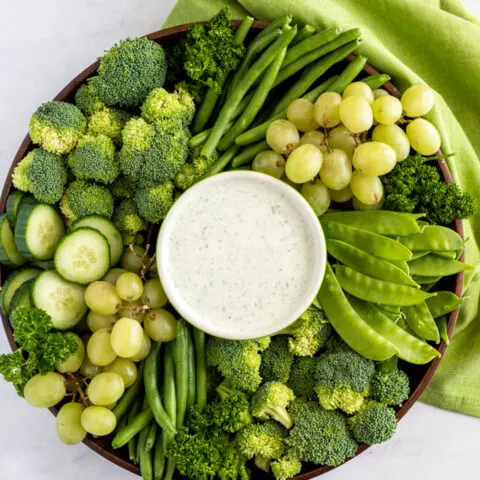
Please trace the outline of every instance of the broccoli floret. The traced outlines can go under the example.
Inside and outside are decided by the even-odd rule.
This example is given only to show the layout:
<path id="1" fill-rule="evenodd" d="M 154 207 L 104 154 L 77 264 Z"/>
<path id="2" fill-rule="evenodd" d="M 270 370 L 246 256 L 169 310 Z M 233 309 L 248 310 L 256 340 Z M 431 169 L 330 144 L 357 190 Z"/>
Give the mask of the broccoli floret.
<path id="1" fill-rule="evenodd" d="M 176 186 L 182 190 L 186 190 L 187 189 L 200 180 L 201 180 L 209 168 L 215 161 L 218 157 L 217 151 L 212 157 L 207 157 L 200 155 L 200 148 L 194 148 L 189 151 L 188 162 L 184 164 L 182 168 L 177 175 L 175 180 Z"/>
<path id="2" fill-rule="evenodd" d="M 294 324 L 281 331 L 280 334 L 290 335 L 289 342 L 289 348 L 291 353 L 298 356 L 313 356 L 323 347 L 331 334 L 332 330 L 322 311 L 314 307 L 309 307 Z"/>
<path id="3" fill-rule="evenodd" d="M 207 396 L 210 401 L 216 396 L 218 392 L 216 390 L 222 383 L 224 380 L 224 378 L 216 368 L 212 367 L 207 367 Z"/>
<path id="4" fill-rule="evenodd" d="M 316 384 L 315 378 L 316 366 L 317 361 L 316 357 L 296 357 L 293 362 L 288 382 L 288 386 L 293 389 L 295 395 L 315 399 L 315 393 L 314 388 Z"/>
<path id="5" fill-rule="evenodd" d="M 153 223 L 157 223 L 164 219 L 173 204 L 173 194 L 174 186 L 172 182 L 167 182 L 150 187 L 138 189 L 134 195 L 135 204 L 140 215 L 149 222 Z"/>
<path id="6" fill-rule="evenodd" d="M 106 106 L 95 94 L 93 91 L 92 86 L 88 84 L 83 84 L 77 91 L 75 95 L 75 102 L 76 106 L 80 109 L 85 116 L 90 116 L 95 112 L 104 109 Z"/>
<path id="7" fill-rule="evenodd" d="M 98 76 L 89 79 L 89 83 L 95 95 L 108 106 L 136 107 L 141 105 L 150 91 L 154 88 L 163 86 L 165 80 L 166 66 L 165 53 L 160 45 L 146 38 L 124 40 L 113 46 L 99 61 Z"/>
<path id="8" fill-rule="evenodd" d="M 160 121 L 150 124 L 140 118 L 132 118 L 126 125 L 122 133 L 123 145 L 118 157 L 123 174 L 141 187 L 148 187 L 174 179 L 188 158 L 188 143 L 190 136 L 189 130 L 185 128 L 170 128 L 164 125 Z"/>
<path id="9" fill-rule="evenodd" d="M 115 154 L 115 148 L 111 139 L 104 135 L 93 136 L 91 135 L 86 135 L 81 138 L 76 147 L 69 155 L 68 162 L 72 172 L 77 179 L 82 180 L 90 180 L 105 184 L 110 184 L 119 176 L 119 166 Z"/>
<path id="10" fill-rule="evenodd" d="M 359 410 L 364 403 L 364 399 L 369 393 L 371 381 L 375 372 L 375 367 L 374 362 L 363 357 L 349 348 L 336 351 L 326 352 L 319 356 L 317 360 L 315 377 L 316 381 L 315 392 L 317 393 L 320 404 L 327 410 L 340 409 L 350 414 Z"/>
<path id="11" fill-rule="evenodd" d="M 97 184 L 91 183 L 81 180 L 77 180 L 70 183 L 63 196 L 60 203 L 60 208 L 65 218 L 68 225 L 70 225 L 77 220 L 82 217 L 90 215 L 99 215 L 111 218 L 114 208 L 113 199 L 109 191 L 106 187 Z"/>
<path id="12" fill-rule="evenodd" d="M 217 474 L 219 479 L 220 480 L 250 480 L 250 473 L 246 466 L 246 459 L 239 451 L 235 444 L 229 444 L 223 453 L 224 454 L 221 466 Z"/>
<path id="13" fill-rule="evenodd" d="M 324 409 L 315 402 L 296 399 L 293 403 L 291 408 L 294 425 L 285 441 L 291 455 L 303 462 L 310 462 L 323 465 L 337 466 L 356 454 L 357 444 L 347 426 L 347 419 L 343 414 L 337 411 L 328 411 Z"/>
<path id="14" fill-rule="evenodd" d="M 254 392 L 258 387 L 262 380 L 259 373 L 261 359 L 260 352 L 268 347 L 267 342 L 263 340 L 246 340 L 240 341 L 230 340 L 213 337 L 209 337 L 207 344 L 207 364 L 216 368 L 226 379 L 231 386 L 249 392 Z"/>
<path id="15" fill-rule="evenodd" d="M 49 152 L 61 155 L 71 151 L 85 132 L 87 127 L 87 122 L 81 111 L 74 105 L 69 103 L 56 101 L 51 101 L 41 105 L 32 116 L 29 125 L 29 130 L 30 136 L 33 142 L 40 145 Z"/>
<path id="16" fill-rule="evenodd" d="M 300 473 L 302 466 L 301 461 L 293 455 L 287 454 L 279 459 L 274 461 L 270 464 L 271 470 L 276 480 L 287 480 L 295 476 Z"/>
<path id="17" fill-rule="evenodd" d="M 270 345 L 261 355 L 260 375 L 264 381 L 276 381 L 284 383 L 288 381 L 293 361 L 293 356 L 289 351 L 287 337 L 281 336 L 272 338 Z"/>
<path id="18" fill-rule="evenodd" d="M 48 152 L 41 148 L 36 148 L 27 154 L 15 168 L 12 177 L 13 185 L 18 189 L 23 191 L 32 193 L 37 201 L 44 203 L 53 204 L 59 201 L 62 197 L 67 179 L 67 173 L 63 159 L 58 155 Z"/>
<path id="19" fill-rule="evenodd" d="M 138 232 L 148 229 L 148 223 L 139 215 L 135 204 L 132 199 L 125 199 L 116 206 L 113 213 L 112 220 L 124 237 L 124 244 L 129 245 L 132 239 Z"/>
<path id="20" fill-rule="evenodd" d="M 282 424 L 285 428 L 289 429 L 292 425 L 292 421 L 291 417 L 287 411 L 287 407 L 294 398 L 294 392 L 287 386 L 280 382 L 266 382 L 256 391 L 252 398 L 252 413 L 254 417 L 263 420 L 272 419 Z"/>
<path id="21" fill-rule="evenodd" d="M 116 145 L 121 145 L 122 141 L 122 132 L 126 123 L 132 116 L 130 113 L 123 110 L 105 107 L 94 112 L 89 116 L 87 132 L 92 135 L 105 135 L 113 140 Z"/>
<path id="22" fill-rule="evenodd" d="M 163 88 L 156 88 L 151 91 L 147 97 L 141 108 L 143 118 L 149 123 L 153 123 L 157 121 L 163 122 L 177 126 L 188 127 L 192 121 L 195 111 L 195 105 L 192 97 L 187 91 L 182 88 L 177 89 L 174 93 L 169 93 Z"/>
<path id="23" fill-rule="evenodd" d="M 392 437 L 396 430 L 397 422 L 394 409 L 385 405 L 372 401 L 365 404 L 360 411 L 348 419 L 349 426 L 354 436 L 358 442 L 369 444 L 376 444 L 384 442 L 388 440 Z"/>
<path id="24" fill-rule="evenodd" d="M 129 179 L 122 175 L 119 175 L 115 181 L 109 186 L 110 191 L 114 198 L 120 200 L 133 198 L 133 195 L 135 191 L 135 187 L 133 182 Z"/>
<path id="25" fill-rule="evenodd" d="M 212 424 L 230 433 L 235 433 L 245 426 L 250 424 L 253 421 L 250 413 L 250 403 L 248 398 L 244 392 L 231 388 L 224 381 L 215 389 L 221 398 L 208 405 L 209 413 L 212 419 Z"/>
<path id="26" fill-rule="evenodd" d="M 377 364 L 377 368 L 372 380 L 372 395 L 373 399 L 380 403 L 395 406 L 400 405 L 408 398 L 410 391 L 409 379 L 407 374 L 397 368 L 397 357 L 391 358 L 393 359 Z"/>

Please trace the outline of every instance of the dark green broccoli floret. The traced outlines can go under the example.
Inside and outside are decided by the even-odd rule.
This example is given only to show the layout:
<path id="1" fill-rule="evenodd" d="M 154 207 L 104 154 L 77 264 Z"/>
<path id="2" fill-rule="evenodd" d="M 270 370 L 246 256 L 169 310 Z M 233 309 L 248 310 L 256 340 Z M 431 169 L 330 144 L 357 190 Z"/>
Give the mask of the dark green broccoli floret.
<path id="1" fill-rule="evenodd" d="M 76 180 L 71 183 L 66 190 L 60 202 L 60 208 L 69 226 L 75 221 L 82 217 L 90 215 L 99 215 L 111 218 L 114 208 L 113 199 L 109 191 L 106 187 L 97 184 L 91 183 L 81 180 Z"/>
<path id="2" fill-rule="evenodd" d="M 252 417 L 250 413 L 250 403 L 248 398 L 244 392 L 232 388 L 223 381 L 216 390 L 221 399 L 213 402 L 207 406 L 208 412 L 212 419 L 212 424 L 230 433 L 234 433 L 252 422 Z"/>
<path id="3" fill-rule="evenodd" d="M 261 359 L 260 352 L 268 347 L 268 341 L 264 339 L 256 340 L 245 340 L 241 341 L 230 340 L 213 337 L 209 337 L 207 344 L 207 359 L 208 365 L 216 367 L 218 370 L 226 379 L 231 386 L 249 392 L 254 392 L 258 387 L 262 380 L 259 373 Z"/>
<path id="4" fill-rule="evenodd" d="M 397 422 L 394 409 L 388 406 L 372 401 L 365 404 L 360 411 L 348 419 L 349 426 L 354 436 L 358 442 L 369 444 L 376 444 L 384 442 L 388 440 L 392 437 L 396 430 Z"/>
<path id="5" fill-rule="evenodd" d="M 407 374 L 397 368 L 397 357 L 393 357 L 393 359 L 377 364 L 377 368 L 371 384 L 372 388 L 372 395 L 373 399 L 381 403 L 394 406 L 400 405 L 408 398 L 410 391 L 409 379 Z"/>
<path id="6" fill-rule="evenodd" d="M 300 473 L 302 466 L 301 461 L 293 455 L 287 454 L 279 459 L 274 461 L 270 464 L 271 470 L 276 480 L 287 480 L 295 476 Z"/>
<path id="7" fill-rule="evenodd" d="M 278 381 L 284 383 L 288 381 L 293 360 L 293 356 L 289 351 L 287 337 L 281 336 L 272 338 L 270 345 L 262 354 L 261 358 L 260 375 L 264 381 Z"/>
<path id="8" fill-rule="evenodd" d="M 56 101 L 51 101 L 41 105 L 32 116 L 29 125 L 29 132 L 33 142 L 40 145 L 47 151 L 61 155 L 70 152 L 75 146 L 86 130 L 87 122 L 81 111 L 74 105 L 69 103 Z"/>
<path id="9" fill-rule="evenodd" d="M 139 214 L 133 199 L 125 199 L 116 206 L 113 213 L 112 220 L 124 237 L 124 244 L 129 245 L 132 239 L 138 232 L 148 229 L 148 224 Z"/>
<path id="10" fill-rule="evenodd" d="M 62 197 L 67 179 L 67 173 L 63 159 L 58 155 L 48 152 L 41 148 L 36 148 L 27 154 L 15 168 L 12 177 L 13 185 L 18 189 L 23 191 L 32 193 L 37 201 L 44 203 L 53 204 L 59 201 Z"/>
<path id="11" fill-rule="evenodd" d="M 119 200 L 128 199 L 132 198 L 135 191 L 135 186 L 133 182 L 129 179 L 122 175 L 118 175 L 120 176 L 109 186 L 110 191 L 114 198 Z"/>
<path id="12" fill-rule="evenodd" d="M 236 445 L 231 444 L 223 451 L 224 456 L 218 472 L 217 473 L 219 480 L 250 480 L 250 473 L 246 465 L 246 459 L 239 451 Z"/>
<path id="13" fill-rule="evenodd" d="M 256 391 L 252 398 L 252 413 L 254 417 L 262 420 L 273 419 L 280 423 L 287 429 L 291 428 L 292 424 L 292 420 L 287 410 L 288 405 L 294 398 L 294 392 L 287 386 L 280 382 L 266 382 Z"/>
<path id="14" fill-rule="evenodd" d="M 357 444 L 347 426 L 347 419 L 343 414 L 337 411 L 328 411 L 324 409 L 315 402 L 296 399 L 293 403 L 291 408 L 294 425 L 285 441 L 291 455 L 303 462 L 311 462 L 315 464 L 335 466 L 339 465 L 349 458 L 355 455 Z"/>
<path id="15" fill-rule="evenodd" d="M 289 342 L 289 348 L 291 353 L 298 356 L 313 356 L 323 347 L 331 334 L 332 330 L 322 311 L 314 307 L 309 307 L 294 324 L 281 331 L 280 334 L 290 335 Z"/>
<path id="16" fill-rule="evenodd" d="M 84 180 L 90 180 L 105 184 L 110 184 L 119 176 L 119 166 L 115 154 L 115 148 L 111 139 L 104 135 L 93 136 L 91 135 L 86 135 L 81 138 L 76 147 L 70 154 L 68 158 L 68 163 L 72 172 L 77 179 Z"/>
<path id="17" fill-rule="evenodd" d="M 200 148 L 194 148 L 190 150 L 187 163 L 185 163 L 177 175 L 175 180 L 176 186 L 182 190 L 185 190 L 189 188 L 194 184 L 203 178 L 209 168 L 215 161 L 218 157 L 217 151 L 212 157 L 207 157 L 200 155 Z"/>
<path id="18" fill-rule="evenodd" d="M 295 395 L 310 398 L 315 398 L 315 393 L 314 388 L 316 384 L 315 376 L 317 359 L 316 357 L 296 357 L 293 362 L 288 382 L 288 386 L 293 389 Z"/>
<path id="19" fill-rule="evenodd" d="M 124 40 L 115 45 L 101 58 L 97 76 L 90 79 L 89 83 L 95 95 L 108 106 L 136 107 L 141 105 L 150 91 L 154 88 L 163 86 L 166 72 L 166 63 L 164 51 L 157 43 L 146 38 Z"/>
<path id="20" fill-rule="evenodd" d="M 121 145 L 122 141 L 122 132 L 126 123 L 132 116 L 130 113 L 123 110 L 105 107 L 94 112 L 89 116 L 87 132 L 92 135 L 105 135 L 113 140 L 116 145 Z"/>
<path id="21" fill-rule="evenodd" d="M 375 372 L 375 367 L 374 362 L 363 357 L 349 348 L 336 351 L 328 351 L 320 355 L 317 360 L 315 377 L 316 381 L 315 391 L 317 394 L 320 403 L 326 410 L 341 409 L 348 413 L 353 413 L 359 410 L 364 402 L 364 398 L 369 394 L 370 384 Z"/>
<path id="22" fill-rule="evenodd" d="M 152 223 L 157 223 L 164 219 L 169 210 L 173 204 L 173 194 L 174 186 L 172 182 L 166 182 L 161 184 L 150 187 L 138 189 L 135 193 L 134 200 L 139 214 L 148 221 Z"/>
<path id="23" fill-rule="evenodd" d="M 212 367 L 207 367 L 207 396 L 209 400 L 210 400 L 216 396 L 218 392 L 216 390 L 224 380 L 224 378 L 216 368 Z"/>
<path id="24" fill-rule="evenodd" d="M 106 106 L 95 94 L 93 91 L 92 86 L 88 84 L 83 84 L 77 91 L 75 95 L 75 102 L 76 106 L 80 109 L 85 116 L 88 116 L 99 110 L 103 110 Z"/>

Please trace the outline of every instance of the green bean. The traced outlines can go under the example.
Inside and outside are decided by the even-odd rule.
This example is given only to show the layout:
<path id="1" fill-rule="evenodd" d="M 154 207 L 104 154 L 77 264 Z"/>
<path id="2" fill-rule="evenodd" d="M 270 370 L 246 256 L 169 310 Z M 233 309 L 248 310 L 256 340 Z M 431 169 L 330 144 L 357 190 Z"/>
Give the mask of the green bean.
<path id="1" fill-rule="evenodd" d="M 218 90 L 211 87 L 207 90 L 206 94 L 196 114 L 192 128 L 192 132 L 197 133 L 203 130 L 210 118 L 220 94 L 226 83 L 228 75 L 226 74 L 220 84 Z M 249 31 L 254 20 L 252 17 L 246 16 L 235 32 L 234 37 L 234 42 L 241 45 L 244 41 Z"/>
<path id="2" fill-rule="evenodd" d="M 259 33 L 254 41 L 257 40 L 263 39 L 263 37 L 270 33 L 273 30 L 279 28 L 281 29 L 284 25 L 289 24 L 292 22 L 292 16 L 290 15 L 283 15 L 285 16 L 278 17 L 273 21 L 264 29 Z"/>
<path id="3" fill-rule="evenodd" d="M 127 420 L 127 425 L 131 423 L 136 416 L 141 410 L 142 399 L 139 395 L 135 400 L 128 413 Z M 136 437 L 134 435 L 128 442 L 128 446 L 129 458 L 132 462 L 136 460 Z"/>
<path id="4" fill-rule="evenodd" d="M 435 225 L 429 225 L 423 228 L 421 233 L 401 237 L 399 241 L 411 250 L 416 250 L 445 251 L 461 249 L 463 248 L 463 239 L 453 230 L 446 227 Z"/>
<path id="5" fill-rule="evenodd" d="M 345 265 L 354 269 L 361 273 L 375 278 L 409 286 L 418 287 L 418 285 L 410 278 L 408 274 L 392 264 L 373 255 L 365 252 L 352 245 L 339 240 L 327 239 L 326 243 L 328 253 Z"/>
<path id="6" fill-rule="evenodd" d="M 260 141 L 260 142 L 250 145 L 246 148 L 240 151 L 240 153 L 235 156 L 232 161 L 232 167 L 236 168 L 237 167 L 244 165 L 252 161 L 258 153 L 262 152 L 266 150 L 270 150 L 269 146 L 265 140 Z"/>
<path id="7" fill-rule="evenodd" d="M 240 102 L 254 82 L 268 67 L 274 60 L 282 49 L 291 42 L 296 33 L 296 27 L 292 27 L 285 25 L 283 29 L 284 34 L 280 37 L 263 52 L 259 59 L 248 69 L 243 79 L 232 91 L 230 96 L 223 106 L 208 138 L 202 149 L 201 154 L 209 158 L 214 152 L 226 129 L 226 125 L 231 119 Z"/>
<path id="8" fill-rule="evenodd" d="M 163 430 L 157 437 L 153 453 L 153 474 L 154 480 L 162 480 L 164 473 L 165 469 L 166 459 L 165 453 L 163 447 L 162 440 Z"/>
<path id="9" fill-rule="evenodd" d="M 387 74 L 379 74 L 375 75 L 372 75 L 362 79 L 360 81 L 367 84 L 372 90 L 377 89 L 381 87 L 386 83 L 390 81 L 391 77 Z"/>
<path id="10" fill-rule="evenodd" d="M 190 328 L 187 327 L 186 332 L 187 336 L 188 370 L 188 383 L 187 406 L 187 411 L 195 404 L 196 398 L 196 367 L 195 350 L 192 335 Z"/>
<path id="11" fill-rule="evenodd" d="M 344 59 L 357 48 L 358 44 L 355 40 L 355 42 L 351 42 L 336 50 L 306 68 L 299 78 L 289 89 L 280 102 L 278 102 L 272 114 L 278 113 L 287 108 L 292 101 L 301 96 L 325 73 L 332 67 L 339 62 Z"/>
<path id="12" fill-rule="evenodd" d="M 388 235 L 395 236 L 408 235 L 412 233 L 420 232 L 420 228 L 415 221 L 423 214 L 413 214 L 396 212 L 381 210 L 370 210 L 368 211 L 345 211 L 328 213 L 322 216 L 322 221 L 325 220 L 348 224 L 349 226 L 358 228 L 382 235 Z"/>
<path id="13" fill-rule="evenodd" d="M 472 266 L 456 260 L 446 259 L 430 254 L 409 262 L 410 271 L 413 275 L 432 276 L 442 276 L 442 277 L 451 275 L 473 268 Z"/>
<path id="14" fill-rule="evenodd" d="M 437 318 L 450 313 L 462 304 L 464 301 L 451 291 L 439 291 L 435 297 L 428 299 L 426 303 L 430 311 L 434 318 Z"/>
<path id="15" fill-rule="evenodd" d="M 318 299 L 329 321 L 335 330 L 346 343 L 353 349 L 363 356 L 372 360 L 381 361 L 385 360 L 397 353 L 397 349 L 387 340 L 380 335 L 367 324 L 356 312 L 348 301 L 337 280 L 330 265 L 327 263 L 325 274 L 323 281 L 318 294 Z"/>
<path id="16" fill-rule="evenodd" d="M 118 429 L 115 436 L 112 441 L 112 446 L 115 450 L 127 444 L 130 439 L 131 439 L 147 426 L 153 418 L 153 413 L 150 407 L 148 407 L 135 416 L 124 428 Z"/>
<path id="17" fill-rule="evenodd" d="M 174 421 L 176 420 L 176 410 L 177 406 L 176 393 L 175 370 L 175 342 L 171 342 L 167 345 L 164 360 L 164 382 L 163 386 L 164 390 L 165 408 L 170 418 Z M 167 452 L 168 446 L 173 439 L 175 437 L 167 432 L 163 431 L 161 437 L 163 456 Z M 164 480 L 169 480 L 172 478 L 175 468 L 175 462 L 169 458 L 166 463 L 166 470 Z"/>
<path id="18" fill-rule="evenodd" d="M 295 45 L 300 42 L 312 36 L 315 31 L 315 27 L 311 25 L 307 24 L 306 24 L 298 31 L 293 41 L 292 40 L 292 45 Z"/>
<path id="19" fill-rule="evenodd" d="M 127 412 L 137 397 L 138 397 L 139 393 L 143 386 L 143 376 L 144 364 L 145 363 L 141 362 L 138 368 L 137 377 L 135 381 L 132 386 L 127 389 L 112 411 L 117 419 L 117 422 Z"/>
<path id="20" fill-rule="evenodd" d="M 170 420 L 163 407 L 158 388 L 158 355 L 162 344 L 158 342 L 152 342 L 151 350 L 145 361 L 144 377 L 145 391 L 147 399 L 156 421 L 162 429 L 169 431 L 171 433 L 176 433 L 174 423 Z"/>
<path id="21" fill-rule="evenodd" d="M 374 303 L 393 305 L 408 306 L 417 304 L 434 295 L 423 291 L 413 287 L 397 284 L 383 280 L 379 280 L 356 271 L 348 267 L 337 264 L 335 267 L 335 272 L 339 283 L 344 290 L 358 298 Z"/>
<path id="22" fill-rule="evenodd" d="M 351 298 L 352 305 L 355 310 L 371 328 L 388 340 L 395 346 L 398 352 L 397 354 L 399 358 L 413 364 L 424 364 L 429 362 L 435 358 L 440 356 L 439 352 L 423 341 L 408 333 L 387 317 L 374 305 L 355 298 Z"/>
<path id="23" fill-rule="evenodd" d="M 155 421 L 150 424 L 146 441 L 145 447 L 147 451 L 151 451 L 154 446 L 158 428 L 158 425 Z"/>
<path id="24" fill-rule="evenodd" d="M 440 341 L 440 337 L 438 329 L 433 317 L 425 301 L 416 305 L 408 307 L 404 307 L 403 311 L 405 315 L 405 319 L 407 324 L 414 333 L 419 337 L 425 340 L 434 342 L 438 344 Z"/>
<path id="25" fill-rule="evenodd" d="M 198 147 L 204 144 L 211 132 L 212 128 L 210 128 L 203 131 L 196 134 L 196 135 L 192 136 L 188 144 L 189 147 L 192 148 Z M 227 129 L 231 128 L 232 125 L 233 127 L 233 121 L 227 124 Z"/>
<path id="26" fill-rule="evenodd" d="M 367 230 L 362 229 L 351 226 L 346 223 L 330 220 L 329 215 L 323 215 L 320 219 L 323 230 L 326 238 L 341 240 L 353 245 L 366 252 L 387 260 L 399 261 L 410 260 L 412 252 L 400 243 L 392 239 Z"/>
<path id="27" fill-rule="evenodd" d="M 424 250 L 426 251 L 412 251 L 412 258 L 409 260 L 414 260 L 422 257 L 429 254 L 431 252 L 428 250 Z"/>
<path id="28" fill-rule="evenodd" d="M 208 169 L 204 176 L 204 178 L 217 174 L 224 170 L 226 167 L 235 156 L 240 148 L 239 146 L 234 144 L 221 155 Z"/>
<path id="29" fill-rule="evenodd" d="M 455 260 L 457 259 L 457 251 L 455 250 L 451 250 L 449 251 L 431 251 L 432 255 L 437 256 L 441 258 Z"/>
<path id="30" fill-rule="evenodd" d="M 145 427 L 140 433 L 139 437 L 138 446 L 140 468 L 142 477 L 143 480 L 153 480 L 152 456 L 146 445 L 149 433 L 149 427 Z"/>
<path id="31" fill-rule="evenodd" d="M 428 276 L 416 275 L 412 275 L 412 279 L 417 283 L 421 285 L 424 285 L 438 282 L 442 277 L 440 276 Z"/>
<path id="32" fill-rule="evenodd" d="M 437 325 L 437 329 L 438 328 L 441 340 L 445 342 L 448 346 L 450 342 L 450 339 L 448 333 L 448 327 L 447 318 L 445 315 L 435 319 Z"/>
<path id="33" fill-rule="evenodd" d="M 193 337 L 195 349 L 196 367 L 196 405 L 203 409 L 207 402 L 207 372 L 205 346 L 205 333 L 202 331 L 194 327 L 193 330 Z"/>
<path id="34" fill-rule="evenodd" d="M 367 62 L 367 58 L 363 56 L 359 55 L 354 59 L 350 62 L 337 79 L 329 88 L 328 90 L 333 92 L 342 93 L 345 89 L 362 71 Z"/>
<path id="35" fill-rule="evenodd" d="M 223 151 L 232 145 L 235 145 L 235 139 L 248 128 L 263 105 L 271 89 L 283 61 L 287 49 L 284 47 L 279 53 L 277 58 L 272 62 L 266 71 L 250 103 L 239 118 L 234 125 L 222 139 L 218 145 L 218 150 Z"/>
<path id="36" fill-rule="evenodd" d="M 177 333 L 175 341 L 175 364 L 176 398 L 176 425 L 178 429 L 183 425 L 187 407 L 188 391 L 188 350 L 187 327 L 185 323 L 181 318 L 177 322 Z"/>

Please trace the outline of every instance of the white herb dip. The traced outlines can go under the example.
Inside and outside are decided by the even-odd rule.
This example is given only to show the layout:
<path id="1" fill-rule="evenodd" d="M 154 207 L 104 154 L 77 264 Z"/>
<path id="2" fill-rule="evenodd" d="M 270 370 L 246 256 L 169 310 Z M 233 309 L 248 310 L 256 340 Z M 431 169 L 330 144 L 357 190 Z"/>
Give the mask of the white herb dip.
<path id="1" fill-rule="evenodd" d="M 184 193 L 171 209 L 162 225 L 157 246 L 158 266 L 162 283 L 173 306 L 191 323 L 210 334 L 226 338 L 254 338 L 274 333 L 293 322 L 312 302 L 323 278 L 326 256 L 324 236 L 317 218 L 308 204 L 299 193 L 285 183 L 263 174 L 243 171 L 224 173 L 204 180 Z"/>

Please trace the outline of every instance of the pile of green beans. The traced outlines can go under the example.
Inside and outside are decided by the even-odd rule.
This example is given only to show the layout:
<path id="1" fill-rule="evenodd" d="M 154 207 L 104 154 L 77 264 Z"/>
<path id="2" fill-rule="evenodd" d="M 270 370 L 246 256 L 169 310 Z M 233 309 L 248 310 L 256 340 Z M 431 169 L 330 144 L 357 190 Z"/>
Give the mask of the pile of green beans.
<path id="1" fill-rule="evenodd" d="M 320 218 L 325 235 L 328 254 L 336 263 L 332 266 L 328 264 L 323 282 L 317 299 L 335 330 L 349 346 L 362 355 L 373 360 L 381 361 L 394 355 L 410 363 L 424 364 L 439 356 L 439 352 L 427 342 L 449 341 L 446 316 L 461 305 L 462 300 L 450 291 L 433 291 L 437 282 L 441 279 L 472 267 L 458 260 L 463 250 L 464 240 L 454 231 L 445 227 L 425 224 L 418 215 L 378 210 L 358 212 L 348 211 L 327 213 Z"/>

